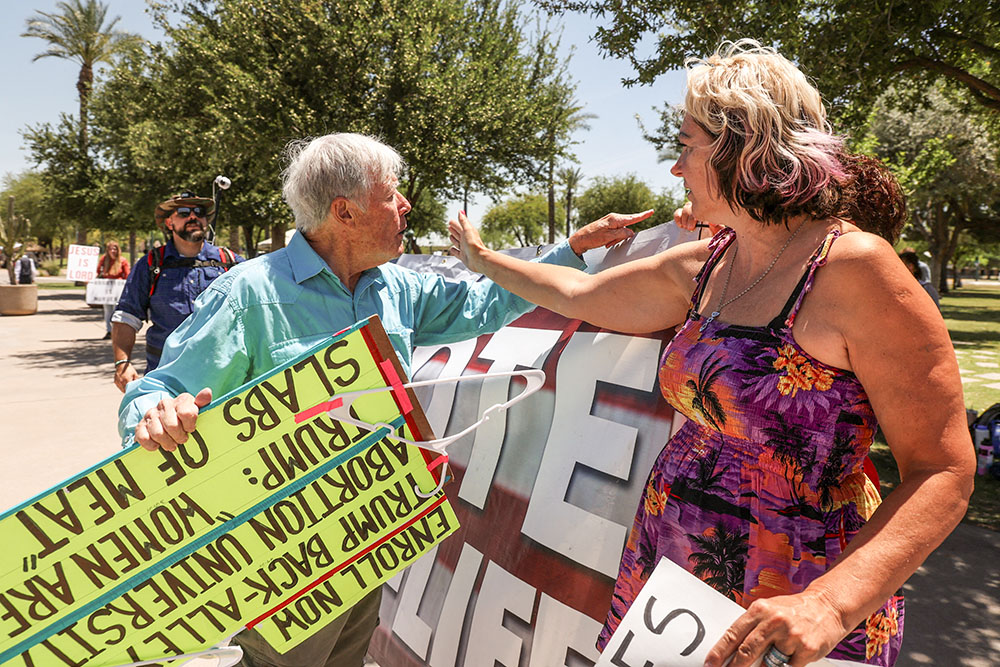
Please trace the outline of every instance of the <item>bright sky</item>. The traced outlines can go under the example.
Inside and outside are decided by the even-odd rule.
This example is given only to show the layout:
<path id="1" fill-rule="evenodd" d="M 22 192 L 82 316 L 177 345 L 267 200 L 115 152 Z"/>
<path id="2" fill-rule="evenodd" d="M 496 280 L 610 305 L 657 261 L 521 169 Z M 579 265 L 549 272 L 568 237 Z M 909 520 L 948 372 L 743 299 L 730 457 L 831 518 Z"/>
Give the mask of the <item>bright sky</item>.
<path id="1" fill-rule="evenodd" d="M 653 87 L 624 88 L 619 81 L 631 71 L 625 62 L 602 59 L 589 39 L 595 23 L 587 17 L 571 15 L 562 18 L 564 48 L 576 47 L 569 70 L 578 83 L 577 98 L 595 118 L 589 121 L 590 129 L 578 133 L 575 138 L 581 142 L 574 149 L 586 182 L 593 177 L 635 174 L 657 191 L 679 187 L 679 181 L 669 174 L 669 163 L 658 163 L 653 147 L 642 138 L 635 116 L 639 113 L 648 127 L 656 127 L 658 117 L 651 107 L 678 103 L 683 96 L 684 74 L 675 72 L 662 76 Z M 75 85 L 79 66 L 69 61 L 48 57 L 32 63 L 32 57 L 45 49 L 45 41 L 20 37 L 26 18 L 38 10 L 50 12 L 55 10 L 56 0 L 0 0 L 3 21 L 0 25 L 0 128 L 0 174 L 15 173 L 31 168 L 28 155 L 22 148 L 21 130 L 27 125 L 45 122 L 56 123 L 61 112 L 77 115 L 78 107 Z M 145 11 L 145 3 L 140 0 L 104 0 L 110 4 L 109 16 L 122 16 L 117 27 L 156 41 L 161 38 Z M 476 221 L 491 203 L 486 197 L 479 197 L 470 207 L 469 214 Z M 238 183 L 237 174 L 228 174 Z"/>

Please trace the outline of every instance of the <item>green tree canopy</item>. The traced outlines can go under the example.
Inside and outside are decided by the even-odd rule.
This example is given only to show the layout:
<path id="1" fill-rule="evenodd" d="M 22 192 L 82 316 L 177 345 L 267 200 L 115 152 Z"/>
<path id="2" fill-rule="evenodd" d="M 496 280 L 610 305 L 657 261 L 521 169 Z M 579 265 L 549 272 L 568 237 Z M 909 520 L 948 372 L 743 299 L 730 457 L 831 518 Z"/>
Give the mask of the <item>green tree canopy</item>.
<path id="1" fill-rule="evenodd" d="M 943 269 L 959 249 L 964 233 L 974 231 L 985 238 L 1000 231 L 1000 175 L 997 162 L 997 148 L 974 115 L 963 114 L 938 86 L 927 91 L 927 106 L 910 110 L 893 109 L 882 99 L 871 112 L 864 137 L 857 142 L 856 148 L 875 155 L 887 163 L 897 176 L 907 195 L 910 222 L 903 235 L 925 242 L 932 255 L 932 280 L 945 290 Z"/>
<path id="2" fill-rule="evenodd" d="M 55 231 L 73 225 L 77 230 L 77 242 L 86 242 L 86 229 L 93 227 L 106 227 L 112 204 L 101 188 L 103 175 L 93 158 L 90 150 L 82 147 L 78 144 L 79 123 L 75 118 L 62 113 L 56 126 L 45 124 L 28 128 L 22 133 L 28 148 L 36 164 L 42 167 L 37 173 L 37 178 L 43 187 L 41 195 L 47 218 L 53 225 L 53 236 L 62 236 Z"/>
<path id="3" fill-rule="evenodd" d="M 749 37 L 774 46 L 786 56 L 802 64 L 805 72 L 815 79 L 836 113 L 854 124 L 863 122 L 869 107 L 892 84 L 899 90 L 924 88 L 941 76 L 953 87 L 963 89 L 976 104 L 993 112 L 1000 111 L 1000 3 L 995 0 L 912 0 L 862 3 L 855 0 L 787 0 L 767 2 L 739 0 L 709 4 L 692 0 L 542 0 L 539 4 L 552 10 L 574 10 L 591 14 L 602 21 L 593 38 L 605 54 L 629 60 L 636 72 L 631 82 L 651 83 L 663 72 L 681 67 L 688 56 L 708 56 L 722 40 Z M 656 41 L 650 54 L 650 37 Z"/>
<path id="4" fill-rule="evenodd" d="M 23 37 L 40 38 L 48 43 L 48 49 L 36 55 L 33 60 L 52 57 L 73 61 L 80 65 L 77 83 L 79 113 L 76 123 L 77 156 L 69 162 L 52 164 L 49 171 L 58 171 L 68 166 L 73 171 L 68 190 L 60 193 L 63 200 L 72 199 L 74 191 L 82 189 L 95 190 L 96 184 L 91 182 L 82 187 L 80 177 L 85 164 L 89 160 L 88 147 L 89 104 L 94 82 L 94 68 L 101 64 L 112 64 L 115 58 L 135 48 L 140 42 L 137 36 L 114 28 L 121 17 L 107 18 L 108 6 L 98 0 L 70 0 L 57 2 L 57 12 L 38 12 L 27 20 Z M 36 129 L 37 136 L 33 140 L 33 148 L 45 145 L 44 151 L 50 153 L 59 130 L 53 131 L 48 125 Z M 87 228 L 91 225 L 84 215 L 77 219 L 78 243 L 86 243 Z M 73 122 L 65 118 L 60 125 L 60 131 L 66 132 Z M 47 185 L 52 188 L 60 177 L 56 174 Z M 35 153 L 37 162 L 40 154 Z"/>
<path id="5" fill-rule="evenodd" d="M 39 172 L 29 170 L 16 174 L 5 174 L 2 180 L 2 191 L 0 197 L 6 206 L 7 197 L 15 196 L 15 206 L 17 214 L 26 218 L 30 223 L 33 235 L 37 227 L 46 215 L 46 207 L 44 199 L 44 185 Z"/>
<path id="6" fill-rule="evenodd" d="M 631 227 L 637 231 L 672 221 L 673 212 L 684 202 L 667 191 L 657 196 L 645 182 L 641 181 L 633 174 L 619 177 L 596 177 L 592 183 L 579 197 L 577 202 L 580 224 L 586 224 L 612 212 L 619 213 L 634 213 L 655 208 L 654 216 Z"/>
<path id="7" fill-rule="evenodd" d="M 138 38 L 130 33 L 114 29 L 121 17 L 107 18 L 108 6 L 98 0 L 72 0 L 56 2 L 57 12 L 39 12 L 27 19 L 25 31 L 21 36 L 39 38 L 49 43 L 47 50 L 36 55 L 34 61 L 47 57 L 54 57 L 73 61 L 80 65 L 77 83 L 79 106 L 79 134 L 81 146 L 87 146 L 88 104 L 94 80 L 94 68 L 100 64 L 111 64 L 114 57 L 129 49 L 138 42 Z"/>
<path id="8" fill-rule="evenodd" d="M 466 187 L 495 196 L 515 184 L 537 181 L 552 152 L 545 133 L 548 119 L 562 110 L 551 90 L 570 85 L 557 77 L 560 64 L 552 37 L 545 29 L 529 39 L 517 1 L 483 0 L 393 0 L 374 4 L 351 0 L 277 0 L 264 4 L 250 0 L 183 3 L 169 18 L 160 10 L 155 16 L 167 36 L 165 43 L 124 59 L 94 99 L 95 117 L 99 117 L 105 161 L 126 176 L 124 183 L 159 184 L 158 193 L 192 184 L 208 183 L 220 172 L 233 179 L 227 206 L 249 237 L 251 226 L 291 220 L 280 196 L 281 153 L 290 140 L 342 130 L 375 134 L 401 152 L 409 166 L 400 189 L 414 205 L 414 233 L 424 234 L 423 224 L 440 226 L 434 202 L 458 197 Z"/>
<path id="9" fill-rule="evenodd" d="M 28 239 L 37 235 L 38 221 L 44 218 L 44 206 L 42 198 L 43 186 L 37 173 L 27 171 L 17 175 L 8 173 L 3 177 L 0 198 L 2 205 L 0 212 L 0 250 L 6 256 L 9 284 L 16 284 L 14 277 L 14 263 L 24 252 Z"/>
<path id="10" fill-rule="evenodd" d="M 497 249 L 513 247 L 526 247 L 544 243 L 546 238 L 549 216 L 548 196 L 544 194 L 533 193 L 520 195 L 508 199 L 492 207 L 485 213 L 481 225 L 482 238 L 491 247 Z M 562 210 L 556 210 L 557 220 L 561 222 Z"/>

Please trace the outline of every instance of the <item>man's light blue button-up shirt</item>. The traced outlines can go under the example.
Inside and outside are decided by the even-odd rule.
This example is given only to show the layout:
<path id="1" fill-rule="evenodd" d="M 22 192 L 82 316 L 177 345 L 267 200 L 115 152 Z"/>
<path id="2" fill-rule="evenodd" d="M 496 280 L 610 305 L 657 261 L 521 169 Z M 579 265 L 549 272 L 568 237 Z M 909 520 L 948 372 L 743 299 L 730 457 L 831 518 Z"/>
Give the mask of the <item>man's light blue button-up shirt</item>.
<path id="1" fill-rule="evenodd" d="M 158 368 L 130 384 L 119 408 L 119 429 L 125 446 L 131 444 L 135 425 L 160 399 L 211 388 L 215 399 L 305 352 L 319 341 L 377 313 L 408 377 L 411 373 L 412 347 L 461 341 L 496 331 L 535 306 L 486 280 L 471 283 L 446 279 L 436 274 L 420 273 L 389 263 L 364 271 L 352 294 L 299 232 L 294 234 L 287 247 L 243 263 L 216 279 L 196 300 L 194 311 L 166 340 Z M 583 262 L 564 241 L 538 260 L 583 269 Z"/>

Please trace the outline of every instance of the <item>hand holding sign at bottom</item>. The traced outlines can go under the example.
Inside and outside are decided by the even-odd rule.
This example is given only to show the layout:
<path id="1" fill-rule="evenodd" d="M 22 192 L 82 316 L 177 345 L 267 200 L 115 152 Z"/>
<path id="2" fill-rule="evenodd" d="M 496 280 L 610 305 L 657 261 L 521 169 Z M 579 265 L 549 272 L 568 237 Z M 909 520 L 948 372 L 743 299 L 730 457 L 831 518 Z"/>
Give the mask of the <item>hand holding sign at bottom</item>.
<path id="1" fill-rule="evenodd" d="M 162 446 L 167 451 L 174 451 L 178 446 L 187 442 L 188 435 L 196 429 L 198 414 L 200 409 L 210 404 L 212 400 L 212 392 L 210 388 L 204 388 L 194 396 L 185 392 L 174 398 L 164 398 L 155 407 L 148 410 L 143 419 L 137 425 L 135 431 L 135 439 L 146 450 L 153 451 Z"/>
<path id="2" fill-rule="evenodd" d="M 607 645 L 595 667 L 702 667 L 708 652 L 725 631 L 744 613 L 744 609 L 665 557 L 659 562 Z M 826 667 L 849 667 L 862 664 L 839 660 L 823 659 L 810 664 Z"/>

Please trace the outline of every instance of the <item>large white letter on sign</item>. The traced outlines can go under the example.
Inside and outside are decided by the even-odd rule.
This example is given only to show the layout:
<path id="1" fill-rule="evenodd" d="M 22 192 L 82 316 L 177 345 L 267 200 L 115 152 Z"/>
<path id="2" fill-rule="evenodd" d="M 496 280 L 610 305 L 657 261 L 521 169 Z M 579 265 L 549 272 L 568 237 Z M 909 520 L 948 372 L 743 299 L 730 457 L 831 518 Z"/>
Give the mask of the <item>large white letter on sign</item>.
<path id="1" fill-rule="evenodd" d="M 612 578 L 616 575 L 627 528 L 565 501 L 576 467 L 580 464 L 622 479 L 628 479 L 636 434 L 635 428 L 590 415 L 591 401 L 579 401 L 580 394 L 593 397 L 598 380 L 646 391 L 653 387 L 660 341 L 616 334 L 576 332 L 561 355 L 556 378 L 556 399 L 552 425 L 523 525 L 523 533 L 548 547 Z"/>
<path id="2" fill-rule="evenodd" d="M 514 371 L 518 366 L 533 368 L 539 368 L 560 335 L 560 331 L 507 327 L 496 333 L 480 354 L 480 358 L 494 360 L 490 372 Z M 493 481 L 506 430 L 506 415 L 499 415 L 477 429 L 470 459 L 458 496 L 482 510 Z M 511 377 L 483 381 L 478 413 L 482 415 L 489 406 L 508 401 Z M 506 354 L 499 354 L 506 349 Z"/>
<path id="3" fill-rule="evenodd" d="M 506 667 L 520 666 L 521 638 L 503 625 L 504 616 L 508 611 L 526 622 L 530 622 L 535 595 L 535 589 L 492 562 L 488 563 L 476 603 L 466 657 L 466 665 L 492 665 L 495 661 Z"/>
<path id="4" fill-rule="evenodd" d="M 529 667 L 563 667 L 567 666 L 568 650 L 571 648 L 590 660 L 594 661 L 598 659 L 598 653 L 594 640 L 602 628 L 601 623 L 543 593 L 540 597 L 536 625 L 536 631 L 533 640 Z"/>

